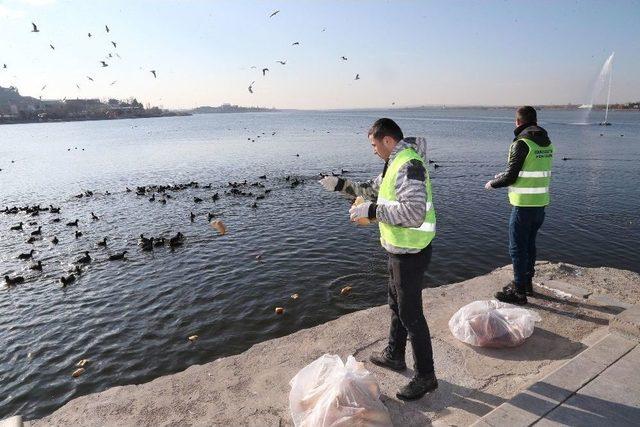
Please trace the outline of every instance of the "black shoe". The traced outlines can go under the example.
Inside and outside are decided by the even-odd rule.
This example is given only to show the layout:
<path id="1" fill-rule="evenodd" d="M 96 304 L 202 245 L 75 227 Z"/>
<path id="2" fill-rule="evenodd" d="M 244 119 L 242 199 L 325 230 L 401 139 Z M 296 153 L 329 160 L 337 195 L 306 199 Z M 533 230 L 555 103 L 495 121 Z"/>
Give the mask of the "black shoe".
<path id="1" fill-rule="evenodd" d="M 427 377 L 413 377 L 408 384 L 400 389 L 396 394 L 396 397 L 403 400 L 414 400 L 422 398 L 425 394 L 435 390 L 438 388 L 438 382 L 434 373 Z"/>
<path id="2" fill-rule="evenodd" d="M 395 359 L 389 356 L 389 351 L 386 349 L 381 352 L 377 354 L 372 354 L 369 359 L 369 360 L 376 365 L 390 369 L 396 371 L 402 371 L 406 370 L 406 362 L 402 359 Z"/>
<path id="3" fill-rule="evenodd" d="M 533 286 L 532 282 L 529 282 L 525 284 L 525 292 L 527 296 L 533 296 L 534 292 L 533 290 Z M 504 291 L 511 290 L 516 291 L 516 288 L 515 281 L 511 281 L 508 285 L 504 286 L 502 290 Z"/>
<path id="4" fill-rule="evenodd" d="M 519 305 L 523 305 L 527 304 L 527 298 L 525 294 L 518 293 L 518 292 L 511 288 L 507 288 L 506 290 L 500 291 L 495 294 L 495 298 L 499 301 Z"/>

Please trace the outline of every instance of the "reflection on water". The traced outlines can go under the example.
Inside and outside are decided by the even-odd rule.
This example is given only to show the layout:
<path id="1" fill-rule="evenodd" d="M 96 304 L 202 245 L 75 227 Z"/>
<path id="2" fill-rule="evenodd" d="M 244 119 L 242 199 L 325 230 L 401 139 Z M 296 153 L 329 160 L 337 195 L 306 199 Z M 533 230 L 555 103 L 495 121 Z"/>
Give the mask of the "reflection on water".
<path id="1" fill-rule="evenodd" d="M 0 208 L 38 204 L 60 206 L 60 215 L 42 211 L 38 216 L 0 214 L 0 273 L 25 276 L 26 283 L 0 293 L 0 342 L 4 346 L 0 361 L 0 418 L 19 413 L 29 419 L 48 414 L 73 397 L 122 384 L 139 383 L 244 350 L 255 343 L 325 322 L 348 312 L 386 303 L 386 260 L 374 227 L 356 227 L 348 222 L 349 200 L 325 192 L 316 182 L 319 172 L 347 170 L 348 179 L 364 180 L 380 173 L 383 163 L 372 154 L 365 134 L 372 121 L 384 115 L 398 120 L 406 135 L 426 135 L 430 145 L 430 155 L 441 167 L 431 171 L 439 228 L 425 285 L 434 286 L 466 279 L 508 263 L 506 227 L 509 209 L 504 191 L 485 192 L 483 183 L 504 167 L 513 127 L 511 110 L 397 110 L 375 111 L 220 114 L 156 119 L 0 126 Z M 573 126 L 580 112 L 544 111 L 540 114 L 557 150 L 552 183 L 552 202 L 539 238 L 539 258 L 595 266 L 604 265 L 638 271 L 639 203 L 640 120 L 637 113 L 611 113 L 612 127 Z M 137 244 L 139 235 L 169 238 L 180 231 L 186 236 L 183 246 L 143 251 Z M 92 258 L 74 284 L 62 289 L 58 280 L 86 250 Z M 136 186 L 185 184 L 196 180 L 200 185 L 152 194 L 136 195 Z M 32 248 L 44 271 L 33 271 L 15 256 Z M 225 222 L 230 233 L 222 236 L 209 226 L 208 214 Z M 84 357 L 92 360 L 80 378 L 71 378 L 76 362 Z M 242 194 L 229 194 L 229 181 L 246 181 Z M 107 261 L 108 255 L 127 250 L 127 261 Z M 25 243 L 39 225 L 43 235 L 32 244 Z M 78 219 L 81 236 L 65 223 Z M 353 286 L 350 296 L 339 295 L 343 286 Z M 286 307 L 285 316 L 274 315 L 275 306 Z M 8 231 L 21 220 L 25 231 Z M 186 339 L 195 333 L 200 337 L 195 345 Z M 75 198 L 89 189 L 94 196 Z M 107 248 L 96 245 L 107 236 Z M 101 219 L 92 221 L 91 211 Z"/>

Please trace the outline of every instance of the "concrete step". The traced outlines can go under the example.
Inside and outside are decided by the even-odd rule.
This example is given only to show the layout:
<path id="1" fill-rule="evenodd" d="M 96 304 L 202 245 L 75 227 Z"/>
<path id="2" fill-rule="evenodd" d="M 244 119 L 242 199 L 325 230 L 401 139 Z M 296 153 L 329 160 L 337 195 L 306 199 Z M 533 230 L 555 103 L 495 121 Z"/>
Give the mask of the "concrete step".
<path id="1" fill-rule="evenodd" d="M 637 342 L 615 334 L 608 334 L 596 344 L 581 353 L 564 365 L 544 378 L 499 406 L 472 425 L 479 427 L 492 426 L 528 426 L 537 423 L 607 369 L 637 346 Z"/>
<path id="2" fill-rule="evenodd" d="M 22 417 L 19 415 L 1 420 L 0 421 L 0 427 L 23 427 Z"/>
<path id="3" fill-rule="evenodd" d="M 640 421 L 640 383 L 629 379 L 636 379 L 640 370 L 640 347 L 636 346 L 634 350 L 626 354 L 576 393 L 545 416 L 536 426 L 576 426 L 581 425 L 596 426 L 600 425 L 609 427 L 638 425 Z"/>
<path id="4" fill-rule="evenodd" d="M 613 318 L 609 327 L 612 332 L 634 341 L 640 343 L 640 306 L 635 306 L 628 309 Z"/>

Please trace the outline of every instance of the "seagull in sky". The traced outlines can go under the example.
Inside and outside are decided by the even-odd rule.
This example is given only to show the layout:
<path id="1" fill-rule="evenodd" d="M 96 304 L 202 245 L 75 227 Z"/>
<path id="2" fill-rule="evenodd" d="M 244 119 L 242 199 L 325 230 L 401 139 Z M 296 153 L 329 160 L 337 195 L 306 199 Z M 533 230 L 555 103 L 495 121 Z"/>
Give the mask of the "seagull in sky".
<path id="1" fill-rule="evenodd" d="M 89 31 L 88 36 L 90 39 L 92 36 L 92 35 Z"/>
<path id="2" fill-rule="evenodd" d="M 296 41 L 297 42 L 292 43 L 292 46 L 300 45 L 300 43 Z"/>
<path id="3" fill-rule="evenodd" d="M 52 50 L 55 50 L 55 47 L 51 44 L 49 45 Z"/>
<path id="4" fill-rule="evenodd" d="M 275 10 L 274 12 L 270 14 L 269 18 L 273 17 L 274 16 L 280 12 L 280 10 Z"/>
<path id="5" fill-rule="evenodd" d="M 45 84 L 41 89 L 41 91 L 44 91 L 46 89 L 47 85 Z"/>
<path id="6" fill-rule="evenodd" d="M 254 80 L 248 87 L 248 91 L 253 94 L 253 92 L 252 87 L 255 82 Z"/>
<path id="7" fill-rule="evenodd" d="M 265 76 L 267 71 L 269 71 L 269 69 L 267 68 L 263 68 L 262 70 L 263 76 Z"/>
<path id="8" fill-rule="evenodd" d="M 36 24 L 32 22 L 32 26 L 33 28 L 31 32 L 32 32 L 36 33 L 40 31 L 39 30 Z"/>
<path id="9" fill-rule="evenodd" d="M 109 85 L 112 86 L 118 81 L 114 81 Z"/>
<path id="10" fill-rule="evenodd" d="M 157 78 L 156 70 L 151 70 L 149 71 L 153 74 L 154 78 Z"/>
<path id="11" fill-rule="evenodd" d="M 355 80 L 359 80 L 360 79 L 359 74 L 356 74 L 354 81 Z"/>
<path id="12" fill-rule="evenodd" d="M 76 86 L 79 91 L 80 89 L 80 88 L 79 84 L 76 83 Z"/>
<path id="13" fill-rule="evenodd" d="M 347 61 L 349 59 L 347 57 L 343 56 L 341 56 L 341 58 L 343 61 Z"/>
<path id="14" fill-rule="evenodd" d="M 116 47 L 117 49 L 117 45 L 116 42 L 112 41 L 111 42 L 115 49 Z"/>
<path id="15" fill-rule="evenodd" d="M 93 82 L 94 80 L 94 79 L 88 76 L 87 75 L 87 79 Z"/>
<path id="16" fill-rule="evenodd" d="M 281 64 L 282 65 L 286 65 L 286 61 L 285 61 L 277 60 L 279 61 L 275 61 Z"/>
<path id="17" fill-rule="evenodd" d="M 105 26 L 106 32 L 109 33 L 110 31 L 109 27 L 106 25 Z"/>
<path id="18" fill-rule="evenodd" d="M 108 67 L 108 64 L 104 61 L 100 61 L 102 65 L 102 67 Z"/>

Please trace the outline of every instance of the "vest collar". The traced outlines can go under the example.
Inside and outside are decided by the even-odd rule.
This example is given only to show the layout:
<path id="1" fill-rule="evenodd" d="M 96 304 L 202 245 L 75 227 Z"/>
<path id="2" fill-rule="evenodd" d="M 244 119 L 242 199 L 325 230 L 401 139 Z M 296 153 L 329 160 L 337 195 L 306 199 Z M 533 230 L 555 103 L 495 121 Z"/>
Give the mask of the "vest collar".
<path id="1" fill-rule="evenodd" d="M 392 151 L 389 158 L 385 163 L 384 168 L 382 174 L 383 179 L 385 175 L 388 167 L 398 154 L 403 150 L 407 148 L 414 148 L 414 145 L 408 142 L 404 139 L 399 141 L 398 142 Z"/>
<path id="2" fill-rule="evenodd" d="M 407 148 L 412 148 L 415 146 L 414 145 L 408 142 L 404 139 L 399 141 L 398 142 L 392 151 L 389 158 L 388 162 L 391 163 L 400 152 Z"/>

